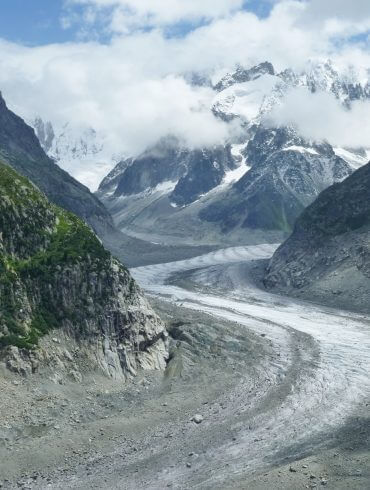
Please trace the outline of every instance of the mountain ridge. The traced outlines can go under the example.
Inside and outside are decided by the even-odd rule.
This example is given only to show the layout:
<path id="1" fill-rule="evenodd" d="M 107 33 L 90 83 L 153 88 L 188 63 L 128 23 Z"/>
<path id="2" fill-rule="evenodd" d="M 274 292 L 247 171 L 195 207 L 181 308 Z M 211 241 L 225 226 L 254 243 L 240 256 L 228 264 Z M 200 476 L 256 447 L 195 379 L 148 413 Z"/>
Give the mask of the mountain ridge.
<path id="1" fill-rule="evenodd" d="M 343 181 L 324 190 L 314 202 L 301 214 L 296 223 L 292 234 L 278 249 L 271 260 L 265 275 L 265 284 L 269 289 L 344 308 L 368 312 L 368 297 L 370 293 L 370 252 L 369 248 L 370 228 L 370 200 L 369 196 L 370 176 L 370 162 Z"/>
<path id="2" fill-rule="evenodd" d="M 186 148 L 177 153 L 173 148 L 173 141 L 166 150 L 166 138 L 160 143 L 161 149 L 153 165 L 143 163 L 150 151 L 145 152 L 134 160 L 126 160 L 117 165 L 102 183 L 97 194 L 111 212 L 118 227 L 126 233 L 150 240 L 151 227 L 171 240 L 181 236 L 187 238 L 192 235 L 205 244 L 208 239 L 218 243 L 233 243 L 254 242 L 257 229 L 260 236 L 286 237 L 291 231 L 297 217 L 317 196 L 324 188 L 343 179 L 365 162 L 366 151 L 334 148 L 326 142 L 314 142 L 301 137 L 292 127 L 267 127 L 264 119 L 290 88 L 301 86 L 312 92 L 323 90 L 332 93 L 346 106 L 351 100 L 370 96 L 369 82 L 362 81 L 353 73 L 341 75 L 330 62 L 310 65 L 306 72 L 287 70 L 278 73 L 270 62 L 265 62 L 248 69 L 239 66 L 213 86 L 219 89 L 210 108 L 215 116 L 227 122 L 238 118 L 242 130 L 223 147 L 231 149 L 224 165 L 219 155 L 215 160 L 220 168 L 212 168 L 212 151 L 203 149 L 193 153 Z M 186 160 L 191 155 L 196 156 L 189 172 L 185 175 Z M 208 164 L 204 166 L 203 153 L 209 152 Z"/>
<path id="3" fill-rule="evenodd" d="M 86 221 L 96 230 L 101 233 L 114 226 L 111 217 L 100 201 L 82 184 L 77 181 L 58 166 L 46 155 L 33 129 L 25 123 L 25 121 L 7 108 L 5 101 L 0 92 L 0 157 L 17 171 L 31 180 L 56 204 L 76 214 Z"/>
<path id="4" fill-rule="evenodd" d="M 80 379 L 83 373 L 96 370 L 116 379 L 125 379 L 136 374 L 139 369 L 161 369 L 165 368 L 166 348 L 166 334 L 164 326 L 142 295 L 141 291 L 126 269 L 107 251 L 88 225 L 74 215 L 53 204 L 27 179 L 16 172 L 4 162 L 0 163 L 0 356 L 10 370 L 23 375 L 31 374 L 37 371 L 52 371 L 55 375 Z M 50 347 L 51 335 L 59 339 L 54 347 Z M 75 358 L 71 353 L 71 349 L 78 353 Z"/>

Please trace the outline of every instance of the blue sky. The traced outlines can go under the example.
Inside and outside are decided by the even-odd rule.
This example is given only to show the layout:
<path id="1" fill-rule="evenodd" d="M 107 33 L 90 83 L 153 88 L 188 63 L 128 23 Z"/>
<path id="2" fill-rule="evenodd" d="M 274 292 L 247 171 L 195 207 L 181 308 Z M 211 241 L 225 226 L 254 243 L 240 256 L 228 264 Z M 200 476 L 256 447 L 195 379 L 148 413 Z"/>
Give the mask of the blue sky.
<path id="1" fill-rule="evenodd" d="M 0 37 L 7 40 L 19 43 L 26 44 L 35 45 L 66 41 L 71 38 L 71 33 L 62 29 L 59 20 L 61 15 L 63 0 L 1 0 L 0 7 Z"/>
<path id="2" fill-rule="evenodd" d="M 278 72 L 289 67 L 301 71 L 309 60 L 322 62 L 331 59 L 334 65 L 344 70 L 350 65 L 363 81 L 368 80 L 370 63 L 370 17 L 369 0 L 183 0 L 88 0 L 89 9 L 85 0 L 68 0 L 70 8 L 66 10 L 66 0 L 0 0 L 0 88 L 10 108 L 29 121 L 38 115 L 62 129 L 67 122 L 76 134 L 92 126 L 102 136 L 112 154 L 138 154 L 167 134 L 175 134 L 195 147 L 217 144 L 222 140 L 225 129 L 208 109 L 215 95 L 209 87 L 194 87 L 187 83 L 184 74 L 201 72 L 218 78 L 238 64 L 247 67 L 268 60 Z M 75 177 L 95 188 L 98 174 L 83 166 L 73 170 Z M 244 15 L 237 10 L 244 1 L 244 9 L 254 12 L 258 16 Z M 104 3 L 117 7 L 106 12 L 98 8 Z M 359 120 L 364 121 L 370 112 L 365 106 Z M 199 26 L 204 25 L 192 35 L 185 35 Z M 292 112 L 299 114 L 299 106 L 295 103 Z M 94 44 L 82 42 L 90 39 L 100 41 Z M 365 127 L 364 134 L 368 141 L 369 130 Z M 49 45 L 47 49 L 38 49 L 40 45 Z M 330 130 L 338 125 L 328 124 Z M 63 30 L 62 18 L 67 28 Z M 346 123 L 345 129 L 352 126 Z"/>
<path id="3" fill-rule="evenodd" d="M 17 43 L 34 46 L 55 43 L 74 41 L 78 36 L 79 28 L 78 24 L 74 24 L 70 29 L 63 29 L 60 20 L 65 12 L 64 5 L 64 0 L 0 0 L 0 38 Z M 267 16 L 271 8 L 271 2 L 268 0 L 247 0 L 245 10 L 249 10 L 254 12 L 261 17 Z M 194 27 L 188 24 L 176 27 L 172 32 L 177 36 L 186 33 Z M 75 13 L 79 13 L 80 8 L 75 6 L 73 9 Z"/>

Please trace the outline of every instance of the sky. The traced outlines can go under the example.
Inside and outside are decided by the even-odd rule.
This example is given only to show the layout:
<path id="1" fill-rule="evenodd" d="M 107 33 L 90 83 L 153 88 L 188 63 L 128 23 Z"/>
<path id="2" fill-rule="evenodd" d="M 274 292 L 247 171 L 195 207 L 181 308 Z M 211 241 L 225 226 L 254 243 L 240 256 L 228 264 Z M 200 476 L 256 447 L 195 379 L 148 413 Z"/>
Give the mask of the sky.
<path id="1" fill-rule="evenodd" d="M 1 0 L 0 11 L 0 35 L 2 39 L 31 46 L 37 46 L 55 43 L 72 42 L 78 40 L 93 38 L 98 38 L 102 41 L 109 42 L 110 37 L 109 33 L 103 32 L 104 21 L 98 22 L 95 31 L 86 32 L 81 21 L 88 10 L 84 8 L 84 3 L 91 6 L 95 2 L 79 2 L 60 0 Z M 241 3 L 242 9 L 254 12 L 261 17 L 265 17 L 272 8 L 272 1 L 250 0 Z M 182 35 L 199 26 L 199 22 L 190 22 L 186 20 L 171 28 L 169 33 L 176 36 Z M 109 3 L 114 6 L 114 2 L 99 2 L 109 7 Z"/>
<path id="2" fill-rule="evenodd" d="M 61 14 L 63 7 L 63 0 L 2 0 L 0 7 L 0 34 L 2 38 L 12 42 L 21 43 L 29 45 L 36 45 L 47 44 L 55 42 L 64 42 L 72 39 L 76 33 L 63 29 L 60 20 Z"/>
<path id="3" fill-rule="evenodd" d="M 229 134 L 229 128 L 210 113 L 209 106 L 215 94 L 211 88 L 191 86 L 184 75 L 193 72 L 201 72 L 214 78 L 240 64 L 248 66 L 268 60 L 280 71 L 288 67 L 303 69 L 309 60 L 332 60 L 339 69 L 346 69 L 351 64 L 364 80 L 370 65 L 370 0 L 223 0 L 0 0 L 0 88 L 10 108 L 29 121 L 38 115 L 58 127 L 67 123 L 77 131 L 92 127 L 102 136 L 110 152 L 136 155 L 170 132 L 192 147 L 213 145 L 222 142 Z M 333 117 L 327 120 L 337 121 L 332 101 L 325 99 L 327 109 Z M 287 100 L 287 112 L 276 119 L 291 118 L 291 100 Z M 77 172 L 79 176 L 95 174 L 91 168 Z M 340 135 L 349 120 L 343 117 Z M 363 114 L 362 108 L 357 108 L 353 115 Z M 96 172 L 96 181 L 103 176 Z M 307 115 L 303 109 L 300 120 Z"/>

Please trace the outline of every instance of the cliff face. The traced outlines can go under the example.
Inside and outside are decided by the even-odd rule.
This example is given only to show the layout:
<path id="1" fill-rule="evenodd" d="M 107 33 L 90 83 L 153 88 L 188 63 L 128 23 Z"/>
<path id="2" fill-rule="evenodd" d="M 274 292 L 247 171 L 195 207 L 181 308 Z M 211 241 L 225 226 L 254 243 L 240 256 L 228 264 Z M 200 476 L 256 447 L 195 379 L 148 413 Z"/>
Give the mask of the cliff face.
<path id="1" fill-rule="evenodd" d="M 275 253 L 269 265 L 265 278 L 266 287 L 305 298 L 350 309 L 369 312 L 370 279 L 370 163 L 358 170 L 341 183 L 334 185 L 322 192 L 315 202 L 304 211 L 297 221 L 292 235 Z"/>
<path id="2" fill-rule="evenodd" d="M 84 186 L 78 182 L 54 163 L 45 153 L 40 144 L 33 129 L 29 126 L 19 117 L 8 109 L 5 102 L 0 93 L 0 154 L 1 160 L 7 163 L 20 173 L 28 178 L 38 186 L 52 202 L 76 214 L 87 222 L 98 232 L 103 234 L 113 226 L 111 217 L 105 208 L 93 194 Z"/>
<path id="3" fill-rule="evenodd" d="M 166 354 L 166 334 L 163 324 L 152 310 L 126 268 L 111 256 L 88 226 L 76 216 L 52 204 L 36 187 L 5 164 L 0 163 L 0 357 L 12 371 L 28 374 L 47 367 L 59 376 L 81 377 L 81 372 L 97 369 L 114 378 L 124 378 L 135 374 L 138 369 L 164 369 Z"/>

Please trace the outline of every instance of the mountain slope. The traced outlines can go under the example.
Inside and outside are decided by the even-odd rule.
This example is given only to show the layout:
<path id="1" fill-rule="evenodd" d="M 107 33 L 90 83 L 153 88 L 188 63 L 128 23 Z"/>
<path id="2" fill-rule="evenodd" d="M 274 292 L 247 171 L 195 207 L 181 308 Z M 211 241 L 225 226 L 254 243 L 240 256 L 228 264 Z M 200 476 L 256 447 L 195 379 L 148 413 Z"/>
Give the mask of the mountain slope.
<path id="1" fill-rule="evenodd" d="M 223 178 L 228 170 L 235 169 L 237 166 L 231 154 L 230 146 L 217 146 L 213 148 L 202 150 L 190 150 L 182 148 L 178 141 L 170 137 L 161 140 L 154 146 L 135 159 L 130 159 L 120 162 L 101 183 L 97 195 L 104 200 L 108 195 L 117 198 L 149 192 L 159 186 L 171 190 L 171 202 L 180 206 L 196 201 L 201 195 L 206 193 L 221 183 Z"/>
<path id="2" fill-rule="evenodd" d="M 332 186 L 320 194 L 317 200 L 303 212 L 297 221 L 292 235 L 276 252 L 269 265 L 265 279 L 266 286 L 273 289 L 343 307 L 365 311 L 369 311 L 368 299 L 370 294 L 370 163 L 358 170 L 341 183 Z"/>
<path id="3" fill-rule="evenodd" d="M 267 129 L 260 126 L 244 151 L 246 159 L 251 168 L 239 181 L 234 184 L 227 197 L 203 209 L 200 213 L 200 219 L 219 224 L 224 232 L 228 232 L 237 227 L 254 229 L 279 230 L 286 232 L 291 231 L 295 221 L 304 208 L 312 202 L 322 190 L 336 182 L 340 181 L 352 173 L 352 168 L 342 159 L 336 156 L 331 146 L 327 144 L 317 144 L 303 140 L 292 130 L 287 128 Z"/>
<path id="4" fill-rule="evenodd" d="M 226 146 L 194 151 L 176 146 L 170 137 L 134 160 L 130 159 L 121 162 L 103 181 L 97 194 L 111 212 L 119 229 L 135 237 L 169 243 L 194 243 L 213 244 L 254 243 L 258 240 L 269 241 L 281 240 L 290 233 L 297 217 L 325 188 L 348 177 L 353 171 L 367 161 L 365 149 L 352 150 L 332 147 L 324 142 L 307 141 L 290 127 L 273 128 L 267 125 L 265 116 L 277 105 L 291 88 L 302 87 L 308 92 L 324 91 L 332 93 L 347 107 L 353 100 L 368 98 L 370 94 L 369 83 L 354 73 L 340 73 L 330 62 L 310 64 L 301 73 L 289 69 L 278 73 L 270 63 L 266 62 L 248 69 L 240 66 L 214 84 L 215 96 L 210 108 L 215 116 L 240 128 L 237 134 L 232 133 Z"/>
<path id="5" fill-rule="evenodd" d="M 163 368 L 165 363 L 165 342 L 166 336 L 163 324 L 151 309 L 128 271 L 106 251 L 97 237 L 84 222 L 72 214 L 50 203 L 36 187 L 5 164 L 0 163 L 0 356 L 11 370 L 24 374 L 54 366 L 59 375 L 93 369 L 97 369 L 114 378 L 124 378 L 134 374 L 140 368 Z M 51 332 L 58 340 L 59 347 L 49 345 Z"/>
<path id="6" fill-rule="evenodd" d="M 27 177 L 43 191 L 52 202 L 80 216 L 99 232 L 103 232 L 112 226 L 111 217 L 105 208 L 89 190 L 56 165 L 44 152 L 32 128 L 27 125 L 23 120 L 8 109 L 0 93 L 0 158 L 10 165 L 21 174 Z"/>

